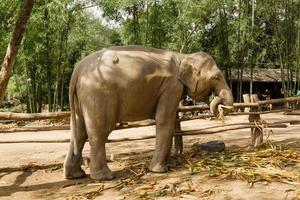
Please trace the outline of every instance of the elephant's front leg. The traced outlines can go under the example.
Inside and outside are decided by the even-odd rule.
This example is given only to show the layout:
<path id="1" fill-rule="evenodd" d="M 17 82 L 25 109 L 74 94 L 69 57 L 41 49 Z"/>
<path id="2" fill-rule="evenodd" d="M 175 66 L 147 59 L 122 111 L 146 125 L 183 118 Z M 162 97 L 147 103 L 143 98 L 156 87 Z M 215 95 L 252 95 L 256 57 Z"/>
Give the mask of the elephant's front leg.
<path id="1" fill-rule="evenodd" d="M 167 163 L 168 157 L 169 157 L 172 145 L 172 138 L 173 136 L 175 123 L 177 106 L 178 102 L 174 102 L 177 100 L 173 98 L 174 103 L 170 102 L 170 100 L 166 98 L 165 100 L 161 98 L 157 107 L 156 116 L 155 118 L 156 122 L 156 146 L 152 161 L 149 167 L 151 171 L 156 172 L 164 172 L 168 171 Z"/>

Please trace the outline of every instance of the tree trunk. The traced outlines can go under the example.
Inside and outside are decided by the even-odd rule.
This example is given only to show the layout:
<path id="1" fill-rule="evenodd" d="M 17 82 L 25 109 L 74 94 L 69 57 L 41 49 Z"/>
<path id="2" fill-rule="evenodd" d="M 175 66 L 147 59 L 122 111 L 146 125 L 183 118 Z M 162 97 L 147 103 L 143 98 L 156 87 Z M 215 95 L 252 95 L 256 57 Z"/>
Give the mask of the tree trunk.
<path id="1" fill-rule="evenodd" d="M 66 25 L 63 36 L 63 38 L 62 38 L 64 42 L 64 48 L 62 48 L 64 52 L 64 56 L 63 60 L 64 60 L 61 67 L 60 77 L 59 81 L 60 80 L 59 84 L 60 88 L 60 98 L 59 102 L 60 108 L 61 111 L 65 109 L 63 109 L 64 96 L 64 88 L 65 70 L 66 66 L 67 68 L 68 58 L 68 44 L 69 34 L 71 27 L 71 19 L 72 15 L 70 12 L 68 15 L 68 19 Z M 66 6 L 67 8 L 67 5 Z"/>
<path id="2" fill-rule="evenodd" d="M 253 93 L 253 72 L 254 68 L 253 64 L 250 64 L 250 89 L 249 92 L 251 96 Z"/>
<path id="3" fill-rule="evenodd" d="M 28 21 L 34 4 L 34 0 L 24 0 L 22 6 L 21 5 L 21 10 L 18 18 L 9 44 L 8 45 L 6 54 L 3 61 L 2 66 L 0 73 L 0 104 L 1 104 L 4 98 L 5 93 L 11 74 L 18 50 L 20 46 L 26 27 Z"/>
<path id="4" fill-rule="evenodd" d="M 251 23 L 251 36 L 252 38 L 251 43 L 253 44 L 254 39 L 253 35 L 254 37 L 254 27 L 255 11 L 255 0 L 252 0 L 252 8 Z M 253 66 L 255 65 L 251 63 L 250 66 L 250 92 L 249 90 L 250 96 L 253 94 L 253 71 L 255 66 Z M 255 60 L 252 57 L 251 61 Z"/>
<path id="5" fill-rule="evenodd" d="M 295 86 L 295 90 L 296 94 L 299 89 L 300 83 L 299 84 L 300 78 L 299 74 L 300 62 L 300 56 L 297 56 L 296 61 L 296 72 L 295 76 L 296 81 Z M 300 28 L 298 28 L 297 35 L 297 49 L 296 51 L 297 55 L 300 55 Z M 300 19 L 300 2 L 298 5 L 298 19 Z"/>
<path id="6" fill-rule="evenodd" d="M 45 65 L 47 77 L 47 89 L 48 107 L 48 111 L 51 112 L 53 103 L 52 102 L 52 80 L 51 67 L 50 50 L 50 40 L 48 31 L 49 29 L 49 17 L 50 19 L 48 8 L 45 8 L 44 15 L 45 26 L 45 30 L 47 31 L 45 38 Z"/>
<path id="7" fill-rule="evenodd" d="M 63 50 L 64 37 L 65 31 L 63 30 L 59 39 L 59 47 L 58 51 L 59 51 L 58 59 L 56 67 L 56 76 L 55 85 L 53 101 L 53 111 L 57 111 L 58 109 L 58 105 L 59 87 L 61 76 L 61 68 L 62 64 Z"/>
<path id="8" fill-rule="evenodd" d="M 150 2 L 149 4 L 148 0 L 146 0 L 146 25 L 145 30 L 146 28 L 145 32 L 145 36 L 144 45 L 147 45 L 148 44 L 149 30 L 149 10 Z"/>

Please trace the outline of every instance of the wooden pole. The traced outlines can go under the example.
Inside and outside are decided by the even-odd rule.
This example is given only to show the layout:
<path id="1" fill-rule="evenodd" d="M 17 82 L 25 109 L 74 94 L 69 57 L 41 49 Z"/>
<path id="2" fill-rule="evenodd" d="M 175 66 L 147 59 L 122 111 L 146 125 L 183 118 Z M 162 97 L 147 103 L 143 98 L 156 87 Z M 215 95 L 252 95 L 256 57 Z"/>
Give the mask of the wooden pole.
<path id="1" fill-rule="evenodd" d="M 225 131 L 227 129 L 223 127 L 229 127 L 246 126 L 254 127 L 256 126 L 254 122 L 243 122 L 245 123 L 240 123 L 222 124 L 214 126 L 212 126 L 200 129 L 182 130 L 176 133 L 196 132 L 205 131 L 212 129 L 223 128 L 224 128 Z M 284 124 L 286 123 L 290 123 L 291 125 L 295 124 L 300 123 L 300 120 L 281 120 L 276 122 L 266 123 L 264 126 L 267 128 L 285 128 L 288 126 Z"/>
<path id="2" fill-rule="evenodd" d="M 181 132 L 181 125 L 179 120 L 176 120 L 175 125 L 174 139 L 175 155 L 182 155 L 183 151 L 183 139 L 182 135 L 176 135 L 176 133 Z M 178 119 L 178 115 L 177 113 L 177 117 Z"/>
<path id="3" fill-rule="evenodd" d="M 245 104 L 246 102 L 246 104 L 251 102 L 250 99 L 250 95 L 248 94 L 243 94 L 243 99 Z M 250 110 L 250 108 L 248 107 L 244 107 L 244 112 L 249 112 Z"/>
<path id="4" fill-rule="evenodd" d="M 33 120 L 50 119 L 57 119 L 70 117 L 70 112 L 63 112 L 39 113 L 20 113 L 4 112 L 0 112 L 0 120 Z"/>
<path id="5" fill-rule="evenodd" d="M 64 130 L 70 130 L 70 126 L 68 125 L 62 125 L 60 126 L 37 126 L 31 127 L 33 126 L 26 127 L 6 128 L 4 128 L 0 129 L 0 133 L 4 133 L 23 132 L 34 132 L 43 131 Z M 246 125 L 250 125 L 254 126 L 256 124 L 252 123 L 232 123 L 230 124 L 222 124 L 204 128 L 202 129 L 190 130 L 182 131 L 181 128 L 176 127 L 175 129 L 175 133 L 185 132 L 192 131 L 199 131 L 213 129 L 227 127 L 231 126 Z M 277 124 L 279 124 L 288 123 L 292 125 L 299 124 L 300 120 L 292 119 L 294 120 L 282 120 L 275 122 L 267 123 L 266 126 L 269 127 L 273 127 Z M 154 122 L 147 122 L 149 123 L 135 124 L 129 125 L 125 127 L 120 126 L 116 126 L 115 130 L 131 128 L 136 128 L 153 125 Z M 178 144 L 181 144 L 180 140 L 179 140 Z M 178 145 L 178 147 L 182 146 Z M 178 150 L 182 149 L 178 148 Z"/>
<path id="6" fill-rule="evenodd" d="M 229 113 L 228 115 L 234 116 L 237 115 L 244 115 L 263 114 L 277 113 L 280 112 L 290 112 L 294 110 L 292 109 L 281 109 L 279 110 L 275 110 L 263 111 L 259 111 L 243 112 L 237 112 Z"/>
<path id="7" fill-rule="evenodd" d="M 44 119 L 65 118 L 70 117 L 70 112 L 45 113 L 18 113 L 4 112 L 0 112 L 0 120 L 37 120 Z M 293 97 L 277 99 L 263 100 L 265 101 L 250 102 L 250 97 L 247 93 L 243 95 L 244 101 L 244 103 L 234 103 L 234 108 L 245 108 L 246 112 L 245 114 L 250 114 L 250 108 L 257 108 L 261 106 L 259 105 L 274 104 L 278 104 L 280 103 L 300 101 L 300 97 Z M 209 107 L 206 103 L 205 105 L 185 106 L 180 106 L 178 107 L 178 111 L 183 112 L 199 110 L 200 111 L 209 110 Z M 200 119 L 212 117 L 214 115 L 208 114 L 204 115 L 202 115 L 193 117 L 192 119 Z M 286 110 L 287 109 L 283 110 L 277 110 L 270 112 L 261 112 L 260 114 L 285 111 L 291 111 L 290 109 Z M 180 121 L 185 121 L 190 119 L 180 119 Z M 230 115 L 242 115 L 240 114 L 234 113 Z"/>
<path id="8" fill-rule="evenodd" d="M 263 133 L 261 129 L 255 126 L 251 128 L 251 144 L 253 147 L 257 147 L 259 145 L 263 143 Z M 259 124 L 261 123 L 261 119 L 260 114 L 250 114 L 248 119 L 249 119 L 250 124 L 252 122 Z M 253 103 L 257 103 L 258 101 L 258 95 L 256 94 L 252 94 L 250 97 L 251 102 Z M 260 110 L 256 108 L 255 108 L 250 108 L 252 109 L 250 110 L 255 112 Z"/>
<path id="9" fill-rule="evenodd" d="M 300 101 L 300 97 L 290 97 L 286 98 L 282 98 L 274 99 L 265 100 L 257 102 L 259 105 L 274 104 L 278 104 L 290 102 L 295 102 Z"/>
<path id="10" fill-rule="evenodd" d="M 209 105 L 205 104 L 204 105 L 200 105 L 186 106 L 179 106 L 178 109 L 179 112 L 185 112 L 198 110 L 197 111 L 209 110 L 210 109 Z"/>
<path id="11" fill-rule="evenodd" d="M 244 129 L 248 128 L 255 127 L 255 125 L 247 124 L 249 125 L 240 125 L 229 127 L 224 128 L 217 130 L 210 131 L 202 129 L 196 130 L 190 130 L 182 131 L 179 133 L 175 133 L 174 136 L 179 136 L 198 135 L 213 134 L 222 132 L 226 131 Z M 0 141 L 0 144 L 19 143 L 67 143 L 71 141 L 68 139 L 63 139 L 61 140 L 30 140 L 10 141 Z M 151 135 L 147 136 L 131 138 L 126 138 L 112 139 L 108 139 L 108 143 L 131 141 L 141 140 L 152 139 L 156 137 L 155 135 Z M 267 127 L 274 128 L 285 128 L 288 126 L 284 124 L 272 124 L 274 125 L 270 125 Z"/>
<path id="12" fill-rule="evenodd" d="M 50 113 L 20 113 L 4 112 L 0 112 L 0 120 L 14 120 L 18 121 L 27 120 L 33 120 L 54 119 L 59 119 L 66 118 L 70 117 L 70 112 L 60 112 L 54 113 L 56 112 Z M 298 112 L 291 109 L 282 109 L 278 110 L 265 111 L 249 112 L 235 112 L 227 114 L 229 115 L 240 115 L 259 114 L 264 114 L 280 112 L 285 112 L 294 111 L 293 113 L 297 113 Z M 142 126 L 155 125 L 154 121 L 150 123 L 146 123 L 138 124 L 141 122 L 133 122 L 127 125 L 122 125 L 119 127 L 125 128 L 129 128 Z M 214 115 L 210 114 L 203 114 L 195 116 L 194 116 L 190 118 L 186 118 L 178 119 L 176 120 L 183 121 L 184 121 L 196 119 L 204 119 L 212 117 L 214 117 Z M 254 108 L 255 108 L 257 104 L 249 103 L 251 104 L 246 104 L 247 108 L 248 106 Z"/>
<path id="13" fill-rule="evenodd" d="M 64 125 L 60 126 L 45 126 L 25 127 L 8 128 L 0 129 L 0 133 L 5 133 L 22 132 L 31 132 L 46 131 L 63 130 L 70 130 L 70 126 L 68 125 Z"/>
<path id="14" fill-rule="evenodd" d="M 243 129 L 252 128 L 256 127 L 256 125 L 240 125 L 236 126 L 228 127 L 217 130 L 209 131 L 203 130 L 199 130 L 183 131 L 180 133 L 176 133 L 176 134 L 185 136 L 192 135 L 198 135 L 213 134 L 228 131 Z M 287 128 L 287 125 L 285 124 L 274 124 L 267 127 L 272 128 Z"/>
<path id="15" fill-rule="evenodd" d="M 283 113 L 286 115 L 300 115 L 300 112 L 298 111 L 291 111 L 293 112 L 289 112 Z"/>

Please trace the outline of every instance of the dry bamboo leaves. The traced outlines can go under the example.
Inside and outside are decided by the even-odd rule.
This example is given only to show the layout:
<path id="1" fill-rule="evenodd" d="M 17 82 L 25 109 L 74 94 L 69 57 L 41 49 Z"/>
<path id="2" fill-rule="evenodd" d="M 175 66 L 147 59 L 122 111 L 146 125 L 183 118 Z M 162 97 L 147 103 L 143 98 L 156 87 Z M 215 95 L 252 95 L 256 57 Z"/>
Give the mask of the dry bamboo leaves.
<path id="1" fill-rule="evenodd" d="M 221 177 L 231 179 L 240 179 L 248 182 L 251 186 L 257 182 L 279 182 L 294 185 L 300 185 L 300 149 L 289 149 L 283 150 L 280 148 L 274 148 L 275 145 L 272 145 L 272 148 L 262 149 L 252 152 L 228 152 L 202 153 L 192 154 L 185 159 L 185 165 L 191 174 L 195 174 L 201 172 L 208 172 L 210 177 Z M 293 166 L 295 170 L 291 170 Z"/>
<path id="2" fill-rule="evenodd" d="M 164 196 L 178 197 L 188 199 L 196 199 L 200 197 L 211 196 L 215 192 L 212 190 L 205 191 L 197 186 L 197 182 L 193 182 L 191 177 L 196 174 L 204 172 L 209 174 L 205 177 L 232 180 L 238 179 L 247 182 L 251 188 L 255 183 L 259 182 L 263 184 L 268 184 L 274 182 L 278 182 L 296 186 L 300 186 L 300 150 L 299 145 L 287 148 L 276 146 L 269 141 L 254 151 L 234 151 L 213 153 L 203 152 L 200 153 L 191 151 L 187 153 L 182 157 L 173 158 L 173 165 L 170 166 L 172 171 L 183 171 L 187 170 L 191 176 L 187 175 L 185 180 L 174 182 L 163 183 L 163 175 L 159 175 L 149 174 L 142 163 L 151 161 L 149 156 L 143 157 L 137 160 L 132 158 L 119 160 L 124 168 L 132 175 L 124 179 L 119 180 L 120 184 L 117 189 L 121 190 L 124 195 L 131 198 L 142 199 L 153 199 Z M 286 196 L 290 192 L 286 190 Z"/>

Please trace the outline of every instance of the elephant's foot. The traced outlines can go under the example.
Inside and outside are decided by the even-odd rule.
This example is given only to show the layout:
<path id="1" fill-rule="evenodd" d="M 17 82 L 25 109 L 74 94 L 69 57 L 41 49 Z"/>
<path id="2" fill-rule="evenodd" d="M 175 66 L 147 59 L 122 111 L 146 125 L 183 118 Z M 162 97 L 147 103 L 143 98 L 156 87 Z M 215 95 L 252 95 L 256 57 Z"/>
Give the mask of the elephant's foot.
<path id="1" fill-rule="evenodd" d="M 84 169 L 83 171 L 81 167 L 76 167 L 72 166 L 74 167 L 65 167 L 64 170 L 64 177 L 67 179 L 76 179 L 81 178 L 85 176 L 85 174 Z"/>
<path id="2" fill-rule="evenodd" d="M 97 180 L 111 180 L 115 178 L 116 176 L 112 173 L 110 169 L 109 170 L 107 166 L 106 168 L 103 169 L 98 171 L 91 170 L 90 175 L 91 178 Z"/>
<path id="3" fill-rule="evenodd" d="M 154 163 L 156 164 L 151 163 L 149 167 L 149 170 L 156 173 L 163 173 L 168 171 L 169 170 L 167 166 L 162 164 Z"/>

